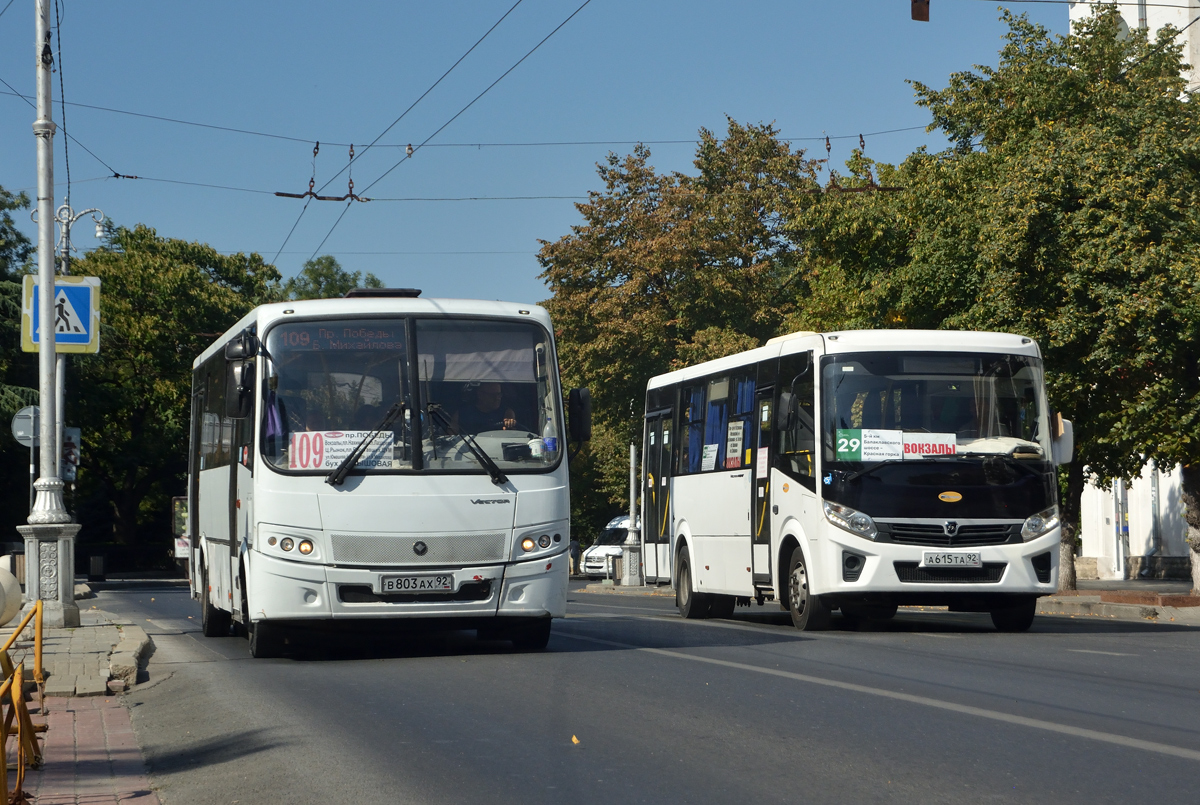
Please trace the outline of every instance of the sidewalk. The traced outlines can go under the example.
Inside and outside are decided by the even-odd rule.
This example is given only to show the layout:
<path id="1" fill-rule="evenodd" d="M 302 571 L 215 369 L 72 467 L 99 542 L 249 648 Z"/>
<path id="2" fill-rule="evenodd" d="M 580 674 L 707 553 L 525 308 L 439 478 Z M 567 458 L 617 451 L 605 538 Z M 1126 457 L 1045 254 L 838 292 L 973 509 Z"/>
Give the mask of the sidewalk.
<path id="1" fill-rule="evenodd" d="M 1190 581 L 1147 579 L 1113 580 L 1082 580 L 1077 581 L 1077 591 L 1060 593 L 1039 599 L 1039 613 L 1050 614 L 1081 615 L 1126 620 L 1144 620 L 1200 627 L 1200 596 L 1193 595 Z"/>
<path id="2" fill-rule="evenodd" d="M 35 694 L 29 706 L 35 723 L 45 721 L 50 727 L 43 734 L 43 768 L 27 770 L 23 789 L 40 805 L 103 805 L 128 802 L 143 805 L 159 805 L 158 797 L 150 788 L 142 755 L 131 726 L 130 713 L 119 694 L 137 681 L 139 666 L 151 644 L 141 627 L 118 623 L 118 617 L 89 606 L 86 599 L 80 601 L 81 627 L 43 630 L 43 663 L 46 679 L 44 710 L 40 709 Z M 15 663 L 23 662 L 31 679 L 33 668 L 33 630 L 31 626 L 9 652 Z M 0 630 L 0 640 L 10 635 L 16 623 Z"/>

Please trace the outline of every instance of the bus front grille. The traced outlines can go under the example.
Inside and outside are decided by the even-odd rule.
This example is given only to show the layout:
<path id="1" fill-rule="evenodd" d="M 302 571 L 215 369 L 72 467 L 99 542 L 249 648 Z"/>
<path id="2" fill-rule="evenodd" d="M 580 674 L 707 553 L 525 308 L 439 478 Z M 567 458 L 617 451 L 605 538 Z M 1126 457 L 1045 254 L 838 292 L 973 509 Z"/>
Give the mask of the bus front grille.
<path id="1" fill-rule="evenodd" d="M 917 562 L 907 562 L 897 561 L 893 563 L 899 581 L 903 583 L 999 583 L 1007 566 L 1005 562 L 984 562 L 982 568 L 940 567 L 920 567 Z"/>
<path id="2" fill-rule="evenodd" d="M 935 547 L 969 547 L 1020 542 L 1020 523 L 988 523 L 959 525 L 954 535 L 947 535 L 942 524 L 886 522 L 877 521 L 879 540 L 899 544 Z"/>
<path id="3" fill-rule="evenodd" d="M 431 566 L 454 565 L 458 566 L 498 562 L 506 560 L 507 536 L 504 532 L 480 534 L 422 535 L 403 536 L 331 534 L 331 544 L 334 562 L 341 564 L 366 565 L 427 565 Z"/>

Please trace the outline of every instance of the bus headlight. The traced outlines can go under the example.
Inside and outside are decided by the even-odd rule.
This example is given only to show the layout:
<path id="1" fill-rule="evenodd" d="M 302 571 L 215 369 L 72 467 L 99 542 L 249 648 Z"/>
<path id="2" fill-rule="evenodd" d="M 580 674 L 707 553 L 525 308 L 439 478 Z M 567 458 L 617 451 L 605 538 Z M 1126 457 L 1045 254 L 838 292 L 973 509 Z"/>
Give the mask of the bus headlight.
<path id="1" fill-rule="evenodd" d="M 293 547 L 294 543 L 293 539 L 284 537 L 280 542 L 280 548 L 285 551 L 291 551 Z"/>
<path id="2" fill-rule="evenodd" d="M 1042 536 L 1059 526 L 1060 522 L 1058 505 L 1054 505 L 1042 511 L 1027 518 L 1022 526 L 1021 534 L 1024 541 L 1030 541 Z"/>
<path id="3" fill-rule="evenodd" d="M 533 550 L 535 546 L 535 542 L 532 537 L 527 537 L 522 540 L 521 546 L 523 550 L 527 552 Z"/>
<path id="4" fill-rule="evenodd" d="M 306 539 L 301 541 L 298 546 L 298 549 L 301 554 L 306 555 L 311 554 L 314 548 L 313 543 L 309 540 Z"/>
<path id="5" fill-rule="evenodd" d="M 877 534 L 877 527 L 870 516 L 846 506 L 826 501 L 823 506 L 826 519 L 834 525 L 848 532 L 867 539 L 874 539 Z"/>

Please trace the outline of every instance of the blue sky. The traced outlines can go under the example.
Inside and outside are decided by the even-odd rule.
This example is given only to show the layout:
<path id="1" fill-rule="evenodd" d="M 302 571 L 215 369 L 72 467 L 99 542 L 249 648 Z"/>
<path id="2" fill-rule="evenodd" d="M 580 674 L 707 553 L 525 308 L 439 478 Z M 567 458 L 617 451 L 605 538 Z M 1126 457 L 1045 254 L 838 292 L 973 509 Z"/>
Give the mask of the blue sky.
<path id="1" fill-rule="evenodd" d="M 316 162 L 317 188 L 346 165 L 349 142 L 361 152 L 511 7 L 516 0 L 413 2 L 136 2 L 132 0 L 61 0 L 63 77 L 67 101 L 299 139 L 295 141 L 177 124 L 67 105 L 66 124 L 72 135 L 120 174 L 239 188 L 226 190 L 155 181 L 103 178 L 112 172 L 74 143 L 68 145 L 74 208 L 98 207 L 121 226 L 145 223 L 164 236 L 205 242 L 224 252 L 257 251 L 291 277 L 315 253 L 334 255 L 347 269 L 375 272 L 387 285 L 421 287 L 426 295 L 540 301 L 547 296 L 535 258 L 539 239 L 556 240 L 581 220 L 570 199 L 463 201 L 378 201 L 353 205 L 333 229 L 346 204 L 314 201 L 283 246 L 305 202 L 275 197 L 273 191 L 304 192 L 313 171 L 312 140 L 322 143 Z M 995 62 L 1003 31 L 996 1 L 932 0 L 931 23 L 911 22 L 909 0 L 746 0 L 742 2 L 593 0 L 528 58 L 438 135 L 369 190 L 363 190 L 404 156 L 403 144 L 423 142 L 571 14 L 583 0 L 524 0 L 452 73 L 352 167 L 356 192 L 377 198 L 580 196 L 600 186 L 594 167 L 610 150 L 627 154 L 635 141 L 684 140 L 691 143 L 649 145 L 657 169 L 690 171 L 697 129 L 724 130 L 726 114 L 742 123 L 773 122 L 791 138 L 851 135 L 833 142 L 834 162 L 844 160 L 863 132 L 871 158 L 897 162 L 922 143 L 941 149 L 944 140 L 919 130 L 872 135 L 927 124 L 906 78 L 944 87 L 950 72 Z M 0 187 L 35 193 L 34 109 L 4 93 L 0 97 Z M 33 1 L 17 0 L 0 18 L 0 78 L 22 93 L 33 95 Z M 1068 30 L 1066 3 L 1008 3 L 1058 34 Z M 56 205 L 67 192 L 62 129 L 56 138 Z M 81 226 L 73 239 L 83 250 L 95 246 L 91 226 Z M 344 172 L 323 193 L 340 196 L 348 191 Z M 63 123 L 57 73 L 54 120 Z M 824 157 L 824 143 L 797 143 Z M 35 229 L 23 212 L 19 223 L 33 238 Z M 469 145 L 600 142 L 586 145 Z"/>

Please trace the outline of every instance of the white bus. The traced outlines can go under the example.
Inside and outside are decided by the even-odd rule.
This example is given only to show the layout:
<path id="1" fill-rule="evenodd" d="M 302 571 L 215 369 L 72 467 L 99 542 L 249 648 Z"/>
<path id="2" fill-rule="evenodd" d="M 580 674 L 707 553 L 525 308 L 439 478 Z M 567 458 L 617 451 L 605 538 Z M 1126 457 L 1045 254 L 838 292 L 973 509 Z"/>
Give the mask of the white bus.
<path id="1" fill-rule="evenodd" d="M 674 582 L 680 613 L 689 618 L 730 617 L 736 605 L 776 599 L 802 631 L 827 628 L 835 609 L 848 621 L 891 618 L 899 605 L 947 606 L 953 611 L 989 612 L 997 629 L 1020 632 L 1032 625 L 1037 597 L 1056 590 L 1060 535 L 1055 466 L 1070 461 L 1073 442 L 1071 423 L 1048 411 L 1039 346 L 1027 337 L 993 333 L 908 330 L 794 334 L 770 340 L 764 347 L 654 377 L 647 385 L 643 472 L 643 565 L 648 582 Z"/>
<path id="2" fill-rule="evenodd" d="M 531 650 L 547 645 L 551 618 L 564 616 L 568 580 L 569 494 L 561 393 L 550 318 L 541 307 L 497 302 L 419 298 L 419 290 L 362 288 L 341 299 L 284 302 L 256 307 L 194 360 L 188 515 L 193 544 L 191 568 L 192 595 L 201 602 L 204 635 L 227 635 L 232 621 L 241 625 L 255 657 L 278 655 L 288 628 L 353 619 L 438 618 L 448 628 L 473 628 Z M 587 437 L 590 402 L 584 390 L 571 393 L 573 433 Z"/>

